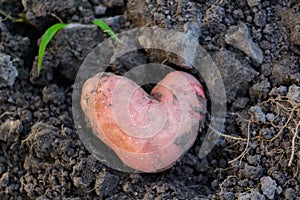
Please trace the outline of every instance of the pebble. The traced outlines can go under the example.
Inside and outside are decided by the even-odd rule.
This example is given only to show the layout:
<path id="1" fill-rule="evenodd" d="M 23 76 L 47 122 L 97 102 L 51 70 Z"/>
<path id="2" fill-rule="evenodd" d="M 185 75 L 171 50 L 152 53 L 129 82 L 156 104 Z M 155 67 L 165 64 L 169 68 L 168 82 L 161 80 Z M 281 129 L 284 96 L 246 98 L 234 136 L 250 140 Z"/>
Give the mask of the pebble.
<path id="1" fill-rule="evenodd" d="M 251 7 L 253 7 L 258 5 L 262 2 L 259 0 L 247 0 L 248 5 Z"/>
<path id="2" fill-rule="evenodd" d="M 265 176 L 260 179 L 261 189 L 264 195 L 269 199 L 274 199 L 275 193 L 276 193 L 277 185 L 276 181 L 272 179 L 272 178 L 268 176 Z"/>
<path id="3" fill-rule="evenodd" d="M 119 181 L 119 177 L 112 174 L 108 172 L 104 171 L 105 172 L 100 173 L 97 178 L 96 180 L 95 187 L 95 191 L 97 195 L 101 197 L 105 196 L 116 189 L 117 186 Z"/>
<path id="4" fill-rule="evenodd" d="M 274 87 L 269 93 L 270 96 L 277 96 L 281 95 L 279 96 L 284 96 L 286 95 L 288 90 L 286 86 L 280 86 L 278 87 Z"/>
<path id="5" fill-rule="evenodd" d="M 288 91 L 287 96 L 295 99 L 300 99 L 300 87 L 294 84 L 293 85 L 289 87 Z"/>
<path id="6" fill-rule="evenodd" d="M 99 5 L 95 7 L 94 10 L 95 14 L 98 15 L 104 15 L 107 9 L 108 8 L 102 5 Z"/>
<path id="7" fill-rule="evenodd" d="M 256 26 L 263 27 L 266 23 L 266 13 L 264 11 L 260 11 L 256 13 L 255 12 L 254 18 L 254 22 Z"/>
<path id="8" fill-rule="evenodd" d="M 258 179 L 263 175 L 264 169 L 263 167 L 259 165 L 255 166 L 250 165 L 246 164 L 245 163 L 245 167 L 241 170 L 241 172 L 246 178 L 253 179 Z"/>
<path id="9" fill-rule="evenodd" d="M 287 188 L 284 192 L 283 194 L 285 199 L 295 199 L 296 197 L 296 193 L 294 189 L 292 188 Z"/>
<path id="10" fill-rule="evenodd" d="M 13 64 L 13 60 L 11 56 L 9 55 L 4 54 L 0 53 L 0 88 L 14 85 L 17 75 L 18 77 L 18 72 L 16 68 Z"/>
<path id="11" fill-rule="evenodd" d="M 262 108 L 258 106 L 253 106 L 249 109 L 250 113 L 254 114 L 253 115 L 254 120 L 253 118 L 253 120 L 256 122 L 260 122 L 265 123 L 266 121 L 266 117 L 263 111 L 262 112 Z"/>
<path id="12" fill-rule="evenodd" d="M 243 23 L 239 24 L 241 25 L 235 26 L 230 26 L 225 36 L 225 40 L 227 44 L 229 44 L 238 49 L 242 51 L 253 60 L 253 64 L 257 66 L 261 65 L 263 61 L 263 53 L 259 46 L 255 43 L 253 41 L 250 35 L 248 27 Z"/>

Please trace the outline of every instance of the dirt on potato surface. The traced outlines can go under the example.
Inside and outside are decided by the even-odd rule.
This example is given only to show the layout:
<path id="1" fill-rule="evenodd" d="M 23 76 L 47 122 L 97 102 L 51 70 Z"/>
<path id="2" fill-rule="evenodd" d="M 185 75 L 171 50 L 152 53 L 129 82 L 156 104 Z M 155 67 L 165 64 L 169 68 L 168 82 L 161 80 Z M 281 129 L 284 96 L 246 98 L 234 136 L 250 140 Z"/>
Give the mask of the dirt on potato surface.
<path id="1" fill-rule="evenodd" d="M 172 0 L 168 1 L 152 0 L 86 0 L 56 0 L 52 1 L 40 0 L 0 0 L 0 10 L 16 18 L 21 12 L 28 22 L 14 22 L 4 15 L 0 14 L 0 188 L 0 199 L 173 199 L 252 199 L 300 199 L 300 44 L 300 2 L 296 0 L 237 0 L 206 0 Z M 222 136 L 212 151 L 204 159 L 197 156 L 204 135 L 199 134 L 197 141 L 181 160 L 168 170 L 154 174 L 133 174 L 116 171 L 96 160 L 84 146 L 76 132 L 72 114 L 72 86 L 81 63 L 86 56 L 96 45 L 108 36 L 89 22 L 96 18 L 101 18 L 117 32 L 143 26 L 155 26 L 186 32 L 196 38 L 212 58 L 222 75 L 227 95 L 227 117 L 223 134 L 232 136 Z M 40 76 L 37 73 L 37 62 L 38 44 L 44 31 L 59 19 L 66 23 L 80 23 L 85 25 L 61 30 L 49 44 L 46 51 Z M 131 52 L 133 59 L 116 61 L 112 69 L 122 73 L 136 65 L 159 59 L 164 60 L 164 52 L 137 51 Z M 187 70 L 187 66 L 181 65 L 182 69 Z M 175 61 L 171 56 L 169 62 Z"/>

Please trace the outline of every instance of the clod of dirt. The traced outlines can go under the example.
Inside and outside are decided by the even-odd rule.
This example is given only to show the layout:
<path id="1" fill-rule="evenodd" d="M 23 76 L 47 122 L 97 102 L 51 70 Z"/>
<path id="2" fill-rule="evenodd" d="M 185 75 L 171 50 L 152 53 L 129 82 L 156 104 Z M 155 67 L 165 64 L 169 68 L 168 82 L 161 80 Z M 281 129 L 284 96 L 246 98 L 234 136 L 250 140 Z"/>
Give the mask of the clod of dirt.
<path id="1" fill-rule="evenodd" d="M 161 28 L 167 28 L 186 33 L 197 41 L 201 33 L 200 27 L 201 23 L 201 16 L 200 7 L 197 3 L 185 0 L 176 2 L 176 1 L 170 3 L 163 1 L 158 0 L 152 1 L 129 0 L 127 4 L 128 10 L 128 17 L 132 24 L 139 27 L 155 25 Z M 186 68 L 191 68 L 190 64 L 189 64 L 184 60 L 177 57 L 167 52 L 158 52 L 155 54 L 152 53 L 153 60 L 159 60 L 162 58 L 169 62 L 174 63 Z M 141 44 L 145 43 L 149 37 L 142 37 L 139 39 Z M 175 38 L 171 41 L 180 41 L 180 38 Z M 155 8 L 160 7 L 160 10 Z M 154 43 L 157 41 L 150 41 Z M 178 13 L 182 13 L 179 16 Z"/>
<path id="2" fill-rule="evenodd" d="M 227 96 L 227 100 L 228 102 L 232 102 L 236 100 L 236 97 L 246 95 L 247 90 L 250 86 L 250 82 L 259 74 L 254 69 L 249 66 L 242 63 L 234 57 L 233 52 L 230 52 L 230 51 L 223 48 L 221 50 L 216 53 L 213 57 L 216 64 L 218 66 L 223 78 L 223 80 L 225 87 Z"/>
<path id="3" fill-rule="evenodd" d="M 19 35 L 12 35 L 8 30 L 3 22 L 2 21 L 0 16 L 0 40 L 1 38 L 0 45 L 0 53 L 8 54 L 9 55 L 14 58 L 14 61 L 18 61 L 17 64 L 23 65 L 24 64 L 20 61 L 25 58 L 25 57 L 28 53 L 30 44 L 30 41 L 28 37 L 23 37 Z"/>
<path id="4" fill-rule="evenodd" d="M 107 9 L 108 8 L 102 5 L 99 5 L 94 7 L 94 11 L 95 15 L 100 16 L 100 15 L 104 15 Z"/>
<path id="5" fill-rule="evenodd" d="M 259 164 L 261 157 L 261 155 L 249 155 L 247 158 L 248 163 L 251 165 L 255 165 L 255 166 Z"/>
<path id="6" fill-rule="evenodd" d="M 55 148 L 55 141 L 56 139 L 61 137 L 59 131 L 55 126 L 49 125 L 45 123 L 39 122 L 32 126 L 30 135 L 22 142 L 29 141 L 30 143 L 30 151 L 35 154 L 37 158 L 47 159 L 47 157 L 49 157 L 52 152 L 53 148 Z"/>
<path id="7" fill-rule="evenodd" d="M 285 85 L 296 84 L 300 82 L 299 64 L 299 60 L 297 57 L 293 56 L 289 56 L 285 57 L 281 60 L 275 63 L 273 67 L 271 76 L 270 77 L 271 83 L 276 86 Z"/>
<path id="8" fill-rule="evenodd" d="M 265 196 L 258 191 L 257 189 L 252 189 L 250 193 L 239 193 L 238 195 L 238 199 L 241 200 L 265 200 Z M 232 199 L 234 199 L 233 197 Z"/>
<path id="9" fill-rule="evenodd" d="M 154 28 L 150 31 L 144 31 L 138 38 L 139 46 L 144 47 L 144 49 L 147 53 L 148 61 L 152 62 L 159 63 L 169 62 L 177 65 L 183 68 L 190 69 L 194 67 L 190 64 L 194 62 L 194 60 L 198 53 L 196 48 L 192 48 L 198 44 L 191 40 L 183 40 L 182 34 L 177 34 L 173 32 L 169 31 L 161 31 L 158 29 L 156 30 L 160 32 L 160 34 L 153 34 Z M 187 60 L 177 55 L 167 51 L 160 50 L 159 48 L 163 48 L 167 45 L 169 47 L 176 47 L 176 52 L 180 55 L 184 55 L 182 56 L 189 59 Z M 159 49 L 154 51 L 148 48 L 149 44 L 155 44 Z M 178 41 L 175 44 L 174 41 Z"/>
<path id="10" fill-rule="evenodd" d="M 51 84 L 53 85 L 49 85 L 45 87 L 44 87 L 42 92 L 43 94 L 43 102 L 46 103 L 53 103 L 57 105 L 60 105 L 64 103 L 65 97 L 64 91 L 55 84 Z"/>
<path id="11" fill-rule="evenodd" d="M 101 1 L 104 6 L 112 8 L 115 7 L 121 7 L 125 6 L 125 0 L 103 0 Z"/>
<path id="12" fill-rule="evenodd" d="M 272 88 L 272 89 L 269 93 L 270 96 L 286 96 L 287 92 L 288 92 L 288 88 L 285 86 L 279 86 L 281 87 L 276 87 Z"/>
<path id="13" fill-rule="evenodd" d="M 292 188 L 287 188 L 284 192 L 283 194 L 286 200 L 287 199 L 295 199 L 296 197 L 296 191 Z"/>
<path id="14" fill-rule="evenodd" d="M 88 23 L 95 17 L 92 11 L 91 4 L 87 1 L 83 2 L 79 0 L 58 1 L 36 0 L 23 0 L 22 3 L 25 9 L 26 15 L 26 19 L 38 27 L 42 27 L 46 24 L 53 23 L 58 20 L 53 16 L 57 16 L 65 21 L 73 16 L 73 22 L 79 20 L 83 22 Z"/>
<path id="15" fill-rule="evenodd" d="M 9 144 L 13 143 L 17 141 L 20 135 L 20 134 L 23 130 L 22 122 L 19 120 L 14 121 L 7 119 L 2 125 L 1 123 L 0 130 L 0 140 L 2 140 L 8 144 Z"/>
<path id="16" fill-rule="evenodd" d="M 264 80 L 253 85 L 250 89 L 250 96 L 251 100 L 263 99 L 267 97 L 270 90 L 271 86 L 268 80 L 266 79 L 264 79 Z"/>
<path id="17" fill-rule="evenodd" d="M 7 194 L 11 193 L 12 194 L 18 190 L 19 186 L 18 184 L 14 184 L 17 182 L 17 178 L 11 173 L 9 172 L 5 172 L 0 179 L 0 198 L 3 199 L 7 199 Z"/>
<path id="18" fill-rule="evenodd" d="M 261 0 L 247 0 L 248 5 L 251 7 L 258 6 L 261 2 Z"/>
<path id="19" fill-rule="evenodd" d="M 18 72 L 16 68 L 13 63 L 14 62 L 11 56 L 4 54 L 0 53 L 0 88 L 2 87 L 11 86 L 14 84 L 15 80 L 18 75 Z"/>
<path id="20" fill-rule="evenodd" d="M 268 140 L 272 139 L 276 134 L 276 131 L 273 127 L 269 128 L 263 127 L 265 128 L 261 128 L 259 131 L 259 134 L 264 138 Z"/>
<path id="21" fill-rule="evenodd" d="M 253 60 L 253 64 L 257 66 L 259 66 L 263 61 L 263 53 L 259 46 L 255 43 L 253 41 L 250 35 L 247 25 L 243 23 L 241 23 L 241 24 L 237 26 L 233 26 L 229 27 L 229 28 L 226 35 L 225 34 L 225 39 L 226 43 L 231 45 L 236 48 L 242 51 Z"/>
<path id="22" fill-rule="evenodd" d="M 274 199 L 274 197 L 276 193 L 279 194 L 283 191 L 282 190 L 280 187 L 281 186 L 277 187 L 277 185 L 276 181 L 272 179 L 272 178 L 268 176 L 265 176 L 260 179 L 261 189 L 264 195 L 269 199 Z"/>
<path id="23" fill-rule="evenodd" d="M 300 23 L 299 25 L 300 17 L 299 13 L 300 5 L 299 3 L 297 4 L 291 8 L 282 8 L 281 6 L 277 6 L 276 8 L 276 12 L 280 15 L 282 23 L 287 27 L 289 28 L 291 32 L 290 35 L 290 41 L 296 45 L 300 45 Z"/>
<path id="24" fill-rule="evenodd" d="M 88 164 L 85 160 L 85 159 L 81 161 L 74 166 L 71 175 L 73 182 L 74 186 L 80 188 L 88 187 L 95 179 L 95 175 L 94 174 L 91 170 L 91 165 Z"/>
<path id="25" fill-rule="evenodd" d="M 242 169 L 240 170 L 240 174 L 249 179 L 253 180 L 258 179 L 263 175 L 264 169 L 263 167 L 259 165 L 255 166 L 249 165 L 246 163 Z"/>
<path id="26" fill-rule="evenodd" d="M 300 100 L 300 87 L 294 84 L 293 85 L 289 87 L 287 95 L 289 97 Z"/>
<path id="27" fill-rule="evenodd" d="M 250 108 L 249 111 L 252 115 L 253 113 L 253 119 L 254 121 L 260 123 L 258 122 L 265 123 L 266 121 L 266 116 L 264 112 L 263 112 L 261 107 L 257 106 L 254 106 Z"/>
<path id="28" fill-rule="evenodd" d="M 224 17 L 225 17 L 225 12 L 223 7 L 217 5 L 213 5 L 208 9 L 207 10 L 204 16 L 203 21 L 203 25 L 207 25 L 206 24 L 211 26 L 214 25 L 221 23 Z"/>
<path id="29" fill-rule="evenodd" d="M 188 27 L 190 23 L 191 24 L 196 23 L 198 26 L 197 30 L 194 34 L 195 38 L 199 37 L 200 31 L 200 27 L 199 29 L 201 18 L 201 14 L 199 11 L 200 6 L 197 3 L 186 0 L 169 2 L 159 0 L 149 1 L 129 0 L 127 4 L 128 10 L 128 14 L 129 20 L 131 20 L 134 25 L 139 26 L 152 25 L 156 25 L 162 28 L 166 28 L 173 29 L 179 31 L 183 31 L 187 32 L 189 30 L 184 30 L 184 27 Z M 158 6 L 161 9 L 157 9 Z M 179 16 L 178 13 L 182 13 Z"/>
<path id="30" fill-rule="evenodd" d="M 260 11 L 256 13 L 255 12 L 254 18 L 254 22 L 256 26 L 261 27 L 265 26 L 266 22 L 266 16 L 267 18 L 265 11 Z"/>
<path id="31" fill-rule="evenodd" d="M 221 194 L 220 194 L 224 200 L 230 200 L 234 199 L 235 195 L 233 192 L 221 192 Z"/>
<path id="32" fill-rule="evenodd" d="M 102 171 L 96 178 L 95 187 L 95 191 L 98 196 L 103 197 L 115 190 L 118 184 L 119 180 L 118 176 L 116 176 L 106 171 Z"/>
<path id="33" fill-rule="evenodd" d="M 129 70 L 136 66 L 139 66 L 143 64 L 147 64 L 147 56 L 143 53 L 136 50 L 137 51 L 132 51 L 126 54 L 122 55 L 114 60 L 112 68 L 116 73 L 124 73 Z M 147 73 L 144 71 L 140 73 Z M 129 44 L 128 46 L 130 46 Z M 137 76 L 139 76 L 138 74 Z"/>

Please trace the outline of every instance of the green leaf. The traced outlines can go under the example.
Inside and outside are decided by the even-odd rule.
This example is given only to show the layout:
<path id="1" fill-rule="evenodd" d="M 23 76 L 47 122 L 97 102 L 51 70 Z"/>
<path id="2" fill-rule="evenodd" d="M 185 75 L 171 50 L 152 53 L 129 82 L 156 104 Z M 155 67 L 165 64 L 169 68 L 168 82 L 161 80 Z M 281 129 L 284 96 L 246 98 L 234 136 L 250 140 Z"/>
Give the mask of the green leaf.
<path id="1" fill-rule="evenodd" d="M 99 27 L 110 36 L 117 42 L 120 42 L 119 38 L 117 37 L 113 31 L 103 20 L 99 19 L 95 19 L 92 23 L 98 26 Z"/>
<path id="2" fill-rule="evenodd" d="M 51 40 L 54 35 L 60 30 L 66 26 L 68 24 L 61 23 L 57 23 L 48 28 L 42 37 L 42 39 L 39 47 L 38 60 L 38 74 L 39 76 L 42 64 L 43 58 L 45 51 L 46 47 Z"/>

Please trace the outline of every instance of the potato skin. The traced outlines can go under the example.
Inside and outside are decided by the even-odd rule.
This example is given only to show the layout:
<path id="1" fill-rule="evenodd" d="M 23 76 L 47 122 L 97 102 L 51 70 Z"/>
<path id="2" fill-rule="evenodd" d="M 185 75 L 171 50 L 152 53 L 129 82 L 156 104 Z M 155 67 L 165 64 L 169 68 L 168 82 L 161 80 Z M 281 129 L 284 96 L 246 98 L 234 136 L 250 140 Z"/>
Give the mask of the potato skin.
<path id="1" fill-rule="evenodd" d="M 204 120 L 206 111 L 206 100 L 203 88 L 196 78 L 187 73 L 179 71 L 175 71 L 170 73 L 153 88 L 150 96 L 140 87 L 132 81 L 126 78 L 109 73 L 98 74 L 86 81 L 82 89 L 81 102 L 81 106 L 93 130 L 102 141 L 107 145 L 112 148 L 124 163 L 132 168 L 145 172 L 157 172 L 171 167 L 193 144 L 197 136 L 200 120 Z"/>

